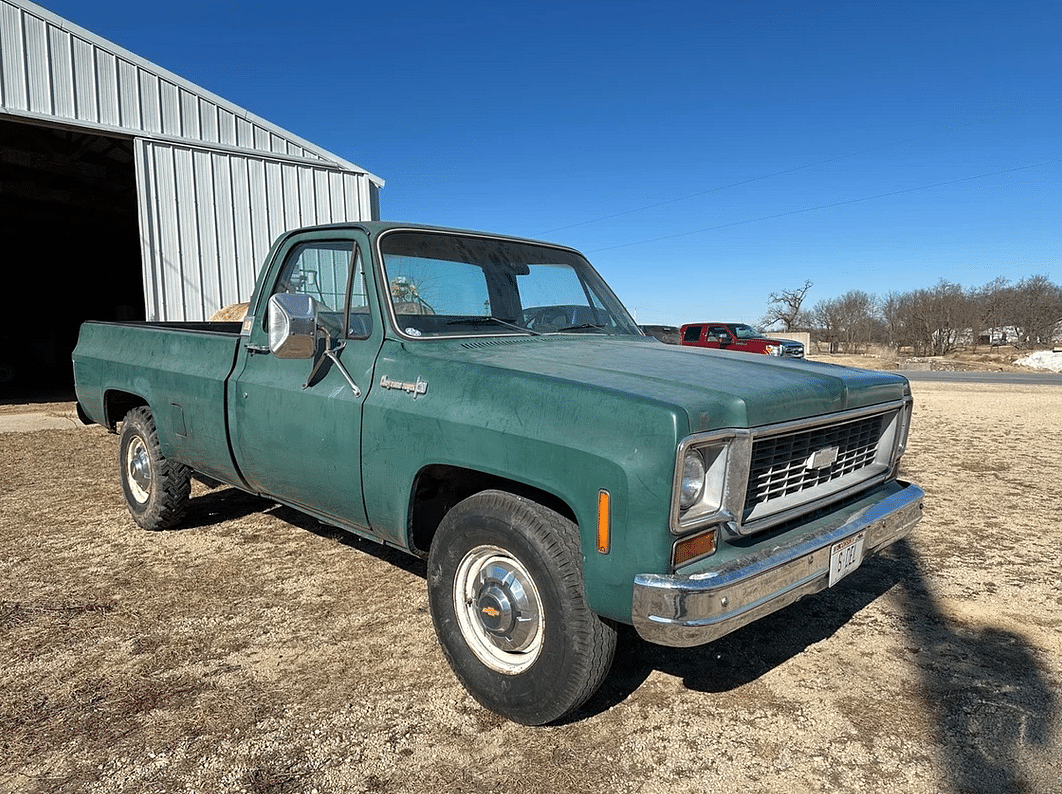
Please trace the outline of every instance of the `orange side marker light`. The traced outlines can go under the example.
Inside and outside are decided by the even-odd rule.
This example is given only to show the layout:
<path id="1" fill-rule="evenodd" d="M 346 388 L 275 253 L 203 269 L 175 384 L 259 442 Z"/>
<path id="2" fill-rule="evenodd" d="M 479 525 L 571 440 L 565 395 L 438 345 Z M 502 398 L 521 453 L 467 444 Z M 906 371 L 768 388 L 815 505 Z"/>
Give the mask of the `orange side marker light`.
<path id="1" fill-rule="evenodd" d="M 610 550 L 611 538 L 611 498 L 609 492 L 605 490 L 600 490 L 598 497 L 597 534 L 597 551 L 602 554 L 608 554 Z"/>

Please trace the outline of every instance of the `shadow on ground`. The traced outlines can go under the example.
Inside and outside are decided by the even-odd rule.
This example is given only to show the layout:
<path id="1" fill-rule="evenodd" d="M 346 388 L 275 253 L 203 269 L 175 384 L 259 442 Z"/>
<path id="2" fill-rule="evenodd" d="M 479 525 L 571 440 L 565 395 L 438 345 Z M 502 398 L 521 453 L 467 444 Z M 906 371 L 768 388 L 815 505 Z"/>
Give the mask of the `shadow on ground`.
<path id="1" fill-rule="evenodd" d="M 639 688 L 654 670 L 679 678 L 688 690 L 710 693 L 729 692 L 758 679 L 839 630 L 859 611 L 899 583 L 896 574 L 880 557 L 868 561 L 845 581 L 845 588 L 811 596 L 706 645 L 689 648 L 669 648 L 645 642 L 629 626 L 621 629 L 620 650 L 608 680 L 596 696 L 589 701 L 577 718 L 582 718 L 605 710 L 623 701 Z"/>
<path id="2" fill-rule="evenodd" d="M 1033 648 L 1021 635 L 995 627 L 963 626 L 945 616 L 927 578 L 925 564 L 906 540 L 895 546 L 894 556 L 904 589 L 898 594 L 909 636 L 917 645 L 917 665 L 923 692 L 922 707 L 931 715 L 955 794 L 1041 794 L 1043 787 L 1026 779 L 1021 765 L 1023 748 L 1050 748 L 1059 704 Z M 1062 788 L 1056 769 L 1053 783 Z"/>
<path id="3" fill-rule="evenodd" d="M 629 698 L 656 669 L 681 680 L 686 688 L 697 692 L 725 693 L 750 683 L 836 633 L 861 610 L 890 591 L 899 605 L 910 645 L 921 701 L 909 707 L 922 710 L 933 726 L 954 794 L 1041 794 L 1042 789 L 1026 779 L 1022 765 L 1022 748 L 1050 748 L 1059 704 L 1033 649 L 1022 636 L 999 628 L 961 625 L 945 616 L 927 576 L 925 564 L 909 543 L 901 540 L 883 556 L 870 559 L 840 587 L 804 599 L 708 645 L 684 649 L 668 648 L 644 642 L 630 627 L 621 627 L 619 652 L 609 677 L 596 695 L 569 720 L 574 723 L 603 712 Z M 424 561 L 322 523 L 297 511 L 230 488 L 193 499 L 186 527 L 200 526 L 264 511 L 306 531 L 331 539 L 423 578 L 427 572 Z"/>
<path id="4" fill-rule="evenodd" d="M 923 710 L 933 727 L 954 794 L 1045 794 L 1041 783 L 1029 781 L 1023 768 L 1023 748 L 1051 748 L 1059 704 L 1033 649 L 1021 635 L 993 627 L 966 627 L 946 618 L 927 578 L 924 565 L 908 542 L 901 541 L 885 557 L 870 560 L 840 588 L 813 596 L 705 646 L 683 650 L 650 645 L 625 626 L 621 634 L 622 650 L 604 687 L 573 719 L 577 721 L 604 711 L 631 696 L 655 669 L 681 679 L 688 690 L 725 693 L 755 680 L 838 631 L 860 610 L 894 588 L 915 658 L 921 702 L 911 706 Z"/>

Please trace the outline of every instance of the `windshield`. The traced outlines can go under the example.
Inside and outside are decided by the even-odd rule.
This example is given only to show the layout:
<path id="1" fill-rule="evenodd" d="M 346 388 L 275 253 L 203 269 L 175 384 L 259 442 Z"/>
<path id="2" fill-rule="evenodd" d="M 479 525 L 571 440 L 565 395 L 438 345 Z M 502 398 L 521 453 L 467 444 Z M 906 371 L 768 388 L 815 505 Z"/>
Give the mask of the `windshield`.
<path id="1" fill-rule="evenodd" d="M 762 339 L 766 338 L 764 334 L 756 328 L 742 324 L 730 325 L 730 327 L 737 339 Z"/>
<path id="2" fill-rule="evenodd" d="M 380 244 L 393 313 L 399 331 L 408 336 L 531 335 L 566 333 L 593 333 L 642 336 L 628 313 L 585 259 L 573 251 L 543 245 L 444 232 L 418 231 L 398 231 L 385 234 Z"/>

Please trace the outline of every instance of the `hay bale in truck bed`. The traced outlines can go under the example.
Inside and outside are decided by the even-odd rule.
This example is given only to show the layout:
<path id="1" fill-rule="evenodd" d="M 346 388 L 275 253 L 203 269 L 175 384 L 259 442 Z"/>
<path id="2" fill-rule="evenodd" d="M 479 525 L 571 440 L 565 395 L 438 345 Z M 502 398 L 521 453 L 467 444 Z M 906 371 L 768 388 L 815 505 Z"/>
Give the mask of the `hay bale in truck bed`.
<path id="1" fill-rule="evenodd" d="M 227 305 L 214 313 L 209 320 L 211 322 L 242 322 L 246 315 L 249 305 L 247 302 Z"/>

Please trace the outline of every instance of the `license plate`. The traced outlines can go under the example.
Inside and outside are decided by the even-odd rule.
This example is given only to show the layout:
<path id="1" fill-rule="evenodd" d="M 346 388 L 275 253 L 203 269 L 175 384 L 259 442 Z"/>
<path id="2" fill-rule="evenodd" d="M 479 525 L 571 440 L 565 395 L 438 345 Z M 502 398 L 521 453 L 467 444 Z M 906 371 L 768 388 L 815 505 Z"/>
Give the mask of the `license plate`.
<path id="1" fill-rule="evenodd" d="M 843 578 L 858 568 L 862 561 L 865 532 L 861 532 L 833 545 L 830 552 L 829 584 L 830 588 Z"/>

